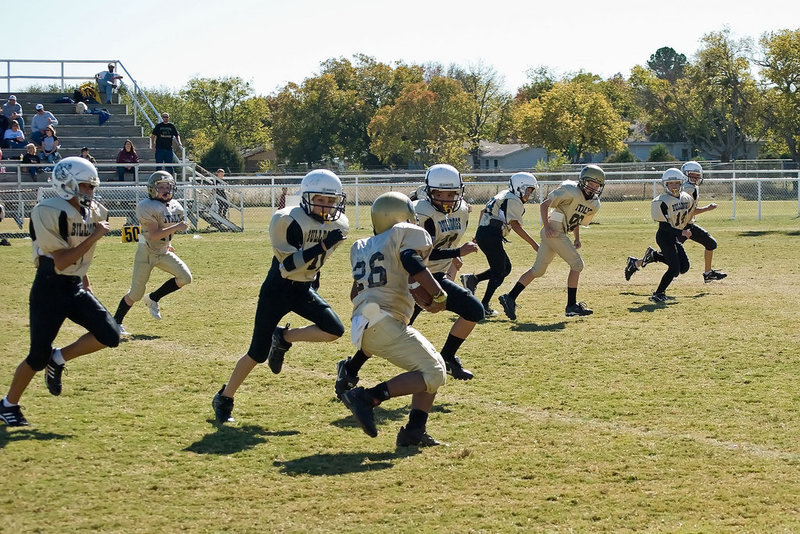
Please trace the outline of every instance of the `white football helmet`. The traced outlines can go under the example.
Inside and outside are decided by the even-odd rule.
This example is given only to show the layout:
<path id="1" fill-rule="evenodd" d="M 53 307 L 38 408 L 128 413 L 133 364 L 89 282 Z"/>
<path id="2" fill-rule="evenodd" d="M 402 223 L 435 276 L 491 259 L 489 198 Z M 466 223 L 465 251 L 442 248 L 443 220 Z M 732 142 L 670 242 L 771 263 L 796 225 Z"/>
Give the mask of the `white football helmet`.
<path id="1" fill-rule="evenodd" d="M 445 213 L 451 213 L 459 209 L 463 197 L 464 185 L 459 171 L 453 166 L 446 164 L 437 164 L 428 169 L 425 176 L 425 192 L 432 205 L 439 211 Z M 456 198 L 452 201 L 442 201 L 435 198 L 434 191 L 456 191 Z"/>
<path id="2" fill-rule="evenodd" d="M 587 200 L 600 197 L 604 189 L 605 179 L 605 173 L 598 165 L 586 165 L 581 171 L 579 176 L 578 185 Z M 588 184 L 590 181 L 598 185 L 592 189 L 588 189 Z"/>
<path id="3" fill-rule="evenodd" d="M 330 170 L 320 169 L 309 172 L 303 179 L 300 186 L 301 198 L 301 206 L 308 215 L 315 218 L 329 221 L 336 220 L 345 210 L 345 202 L 346 196 L 343 191 L 342 184 L 338 176 Z M 324 196 L 333 198 L 333 204 L 316 204 L 312 201 L 314 196 Z M 318 205 L 321 209 L 321 215 L 313 213 L 313 208 Z"/>
<path id="4" fill-rule="evenodd" d="M 532 173 L 524 172 L 520 172 L 512 175 L 509 182 L 509 189 L 513 192 L 525 203 L 534 195 L 538 195 L 539 188 L 537 179 L 535 177 Z"/>
<path id="5" fill-rule="evenodd" d="M 387 192 L 378 196 L 373 203 L 371 209 L 371 217 L 375 236 L 388 230 L 398 223 L 405 222 L 416 223 L 417 220 L 413 204 L 407 196 L 398 192 Z"/>
<path id="6" fill-rule="evenodd" d="M 147 188 L 149 197 L 154 200 L 158 200 L 164 202 L 169 202 L 174 197 L 177 187 L 174 177 L 167 171 L 160 170 L 153 173 L 149 178 L 147 184 Z M 170 186 L 169 198 L 163 199 L 159 196 L 158 185 L 164 183 Z"/>
<path id="7" fill-rule="evenodd" d="M 698 162 L 694 161 L 688 161 L 682 165 L 681 169 L 680 169 L 685 176 L 688 181 L 694 185 L 698 186 L 702 183 L 703 179 L 703 171 L 702 167 Z"/>
<path id="8" fill-rule="evenodd" d="M 90 184 L 96 189 L 100 183 L 96 167 L 89 161 L 83 158 L 72 156 L 63 159 L 57 163 L 53 169 L 51 179 L 51 183 L 58 196 L 66 200 L 77 196 L 80 204 L 85 207 L 89 207 L 94 199 L 94 191 L 90 194 L 84 194 L 80 192 L 79 183 L 85 183 Z"/>
<path id="9" fill-rule="evenodd" d="M 686 177 L 679 168 L 668 168 L 662 175 L 661 182 L 666 192 L 675 197 L 679 197 L 680 195 L 683 183 Z"/>

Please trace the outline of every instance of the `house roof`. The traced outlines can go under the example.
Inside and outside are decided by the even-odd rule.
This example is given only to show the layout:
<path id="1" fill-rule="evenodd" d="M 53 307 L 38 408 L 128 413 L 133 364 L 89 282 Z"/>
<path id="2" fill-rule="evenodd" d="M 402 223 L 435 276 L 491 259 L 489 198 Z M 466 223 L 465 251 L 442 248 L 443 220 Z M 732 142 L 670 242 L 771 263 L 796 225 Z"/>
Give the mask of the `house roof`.
<path id="1" fill-rule="evenodd" d="M 509 144 L 504 144 L 492 142 L 480 141 L 479 156 L 488 158 L 495 157 L 503 157 L 521 151 L 528 150 L 530 147 L 526 144 L 513 143 Z"/>

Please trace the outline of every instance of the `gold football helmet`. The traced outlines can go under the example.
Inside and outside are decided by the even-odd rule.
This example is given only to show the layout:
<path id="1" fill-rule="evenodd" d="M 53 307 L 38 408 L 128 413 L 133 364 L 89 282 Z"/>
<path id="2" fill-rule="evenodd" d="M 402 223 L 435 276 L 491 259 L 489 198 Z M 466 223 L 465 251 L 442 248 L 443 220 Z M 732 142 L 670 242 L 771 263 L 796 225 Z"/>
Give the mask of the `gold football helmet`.
<path id="1" fill-rule="evenodd" d="M 375 235 L 382 233 L 388 230 L 398 223 L 403 222 L 407 222 L 416 223 L 416 214 L 411 200 L 404 194 L 397 192 L 388 192 L 382 194 L 376 198 L 371 207 L 371 218 Z"/>
<path id="2" fill-rule="evenodd" d="M 579 176 L 578 185 L 587 200 L 594 198 L 599 198 L 603 191 L 605 182 L 605 173 L 598 165 L 586 165 L 581 171 Z M 596 184 L 596 186 L 590 189 L 588 186 L 589 182 Z"/>
<path id="3" fill-rule="evenodd" d="M 162 170 L 160 170 L 153 173 L 149 178 L 147 184 L 147 188 L 148 194 L 151 199 L 167 202 L 173 198 L 177 188 L 175 180 L 170 173 Z M 158 185 L 163 183 L 169 184 L 170 188 L 170 192 L 167 199 L 160 198 L 158 190 Z"/>

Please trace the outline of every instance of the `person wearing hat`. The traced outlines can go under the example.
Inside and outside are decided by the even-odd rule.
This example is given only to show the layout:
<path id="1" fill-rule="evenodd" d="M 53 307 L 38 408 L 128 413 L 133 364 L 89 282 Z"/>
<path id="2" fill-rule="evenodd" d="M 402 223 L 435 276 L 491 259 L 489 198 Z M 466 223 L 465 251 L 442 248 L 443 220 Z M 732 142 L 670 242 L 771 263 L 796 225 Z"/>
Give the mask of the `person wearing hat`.
<path id="1" fill-rule="evenodd" d="M 35 106 L 36 112 L 31 121 L 31 134 L 30 138 L 33 143 L 40 146 L 46 134 L 48 127 L 54 127 L 58 125 L 58 121 L 53 114 L 49 111 L 44 110 L 44 106 L 40 103 Z"/>
<path id="2" fill-rule="evenodd" d="M 105 104 L 112 104 L 112 94 L 113 90 L 117 85 L 117 80 L 120 80 L 124 77 L 114 72 L 115 66 L 113 63 L 108 63 L 108 71 L 103 71 L 94 76 L 97 82 L 98 90 L 101 96 L 105 94 Z"/>
<path id="3" fill-rule="evenodd" d="M 89 153 L 89 148 L 87 147 L 81 147 L 80 157 L 85 159 L 96 165 L 96 161 L 94 157 Z"/>
<path id="4" fill-rule="evenodd" d="M 10 95 L 7 103 L 4 104 L 2 108 L 2 114 L 8 119 L 9 125 L 12 121 L 16 120 L 19 126 L 20 130 L 24 130 L 24 126 L 23 113 L 21 105 L 17 103 L 16 95 Z"/>

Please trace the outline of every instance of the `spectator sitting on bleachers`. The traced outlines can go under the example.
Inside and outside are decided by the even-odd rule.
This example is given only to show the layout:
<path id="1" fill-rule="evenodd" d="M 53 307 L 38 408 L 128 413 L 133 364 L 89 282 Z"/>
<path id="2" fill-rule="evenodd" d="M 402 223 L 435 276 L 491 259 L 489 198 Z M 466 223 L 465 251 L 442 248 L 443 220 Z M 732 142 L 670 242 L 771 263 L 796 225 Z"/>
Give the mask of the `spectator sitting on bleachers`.
<path id="1" fill-rule="evenodd" d="M 108 71 L 99 72 L 95 77 L 97 84 L 98 91 L 102 97 L 105 93 L 105 104 L 111 104 L 113 91 L 117 86 L 117 80 L 122 80 L 122 76 L 114 73 L 114 69 L 115 67 L 113 63 L 108 63 Z"/>
<path id="2" fill-rule="evenodd" d="M 21 131 L 24 129 L 24 125 L 23 112 L 20 104 L 17 103 L 16 96 L 10 95 L 7 103 L 4 104 L 2 108 L 2 114 L 10 121 L 16 120 Z"/>
<path id="3" fill-rule="evenodd" d="M 80 154 L 80 157 L 88 160 L 93 164 L 97 165 L 95 164 L 97 163 L 95 159 L 89 152 L 89 148 L 87 147 L 82 147 Z"/>
<path id="4" fill-rule="evenodd" d="M 126 139 L 124 143 L 123 148 L 118 154 L 116 158 L 117 163 L 135 164 L 139 162 L 139 158 L 131 139 Z M 135 175 L 135 168 L 133 165 L 117 166 L 117 176 L 119 181 L 125 181 L 125 172 L 129 172 Z"/>
<path id="5" fill-rule="evenodd" d="M 38 164 L 42 162 L 39 156 L 36 152 L 36 146 L 30 142 L 26 147 L 27 151 L 22 158 L 22 164 Z M 36 181 L 36 175 L 40 167 L 31 166 L 27 168 L 30 175 L 32 181 Z"/>
<path id="6" fill-rule="evenodd" d="M 30 141 L 37 145 L 40 145 L 45 136 L 45 132 L 48 126 L 54 127 L 58 125 L 58 121 L 50 111 L 45 111 L 43 104 L 36 104 L 36 112 L 31 120 L 31 134 Z"/>
<path id="7" fill-rule="evenodd" d="M 57 163 L 61 158 L 61 157 L 58 151 L 59 147 L 59 141 L 55 131 L 52 125 L 48 125 L 45 130 L 45 136 L 40 145 L 43 157 L 48 163 Z"/>
<path id="8" fill-rule="evenodd" d="M 3 143 L 6 148 L 26 148 L 27 142 L 22 131 L 19 126 L 19 124 L 16 120 L 12 120 L 11 123 L 10 128 L 5 131 L 3 137 Z"/>

